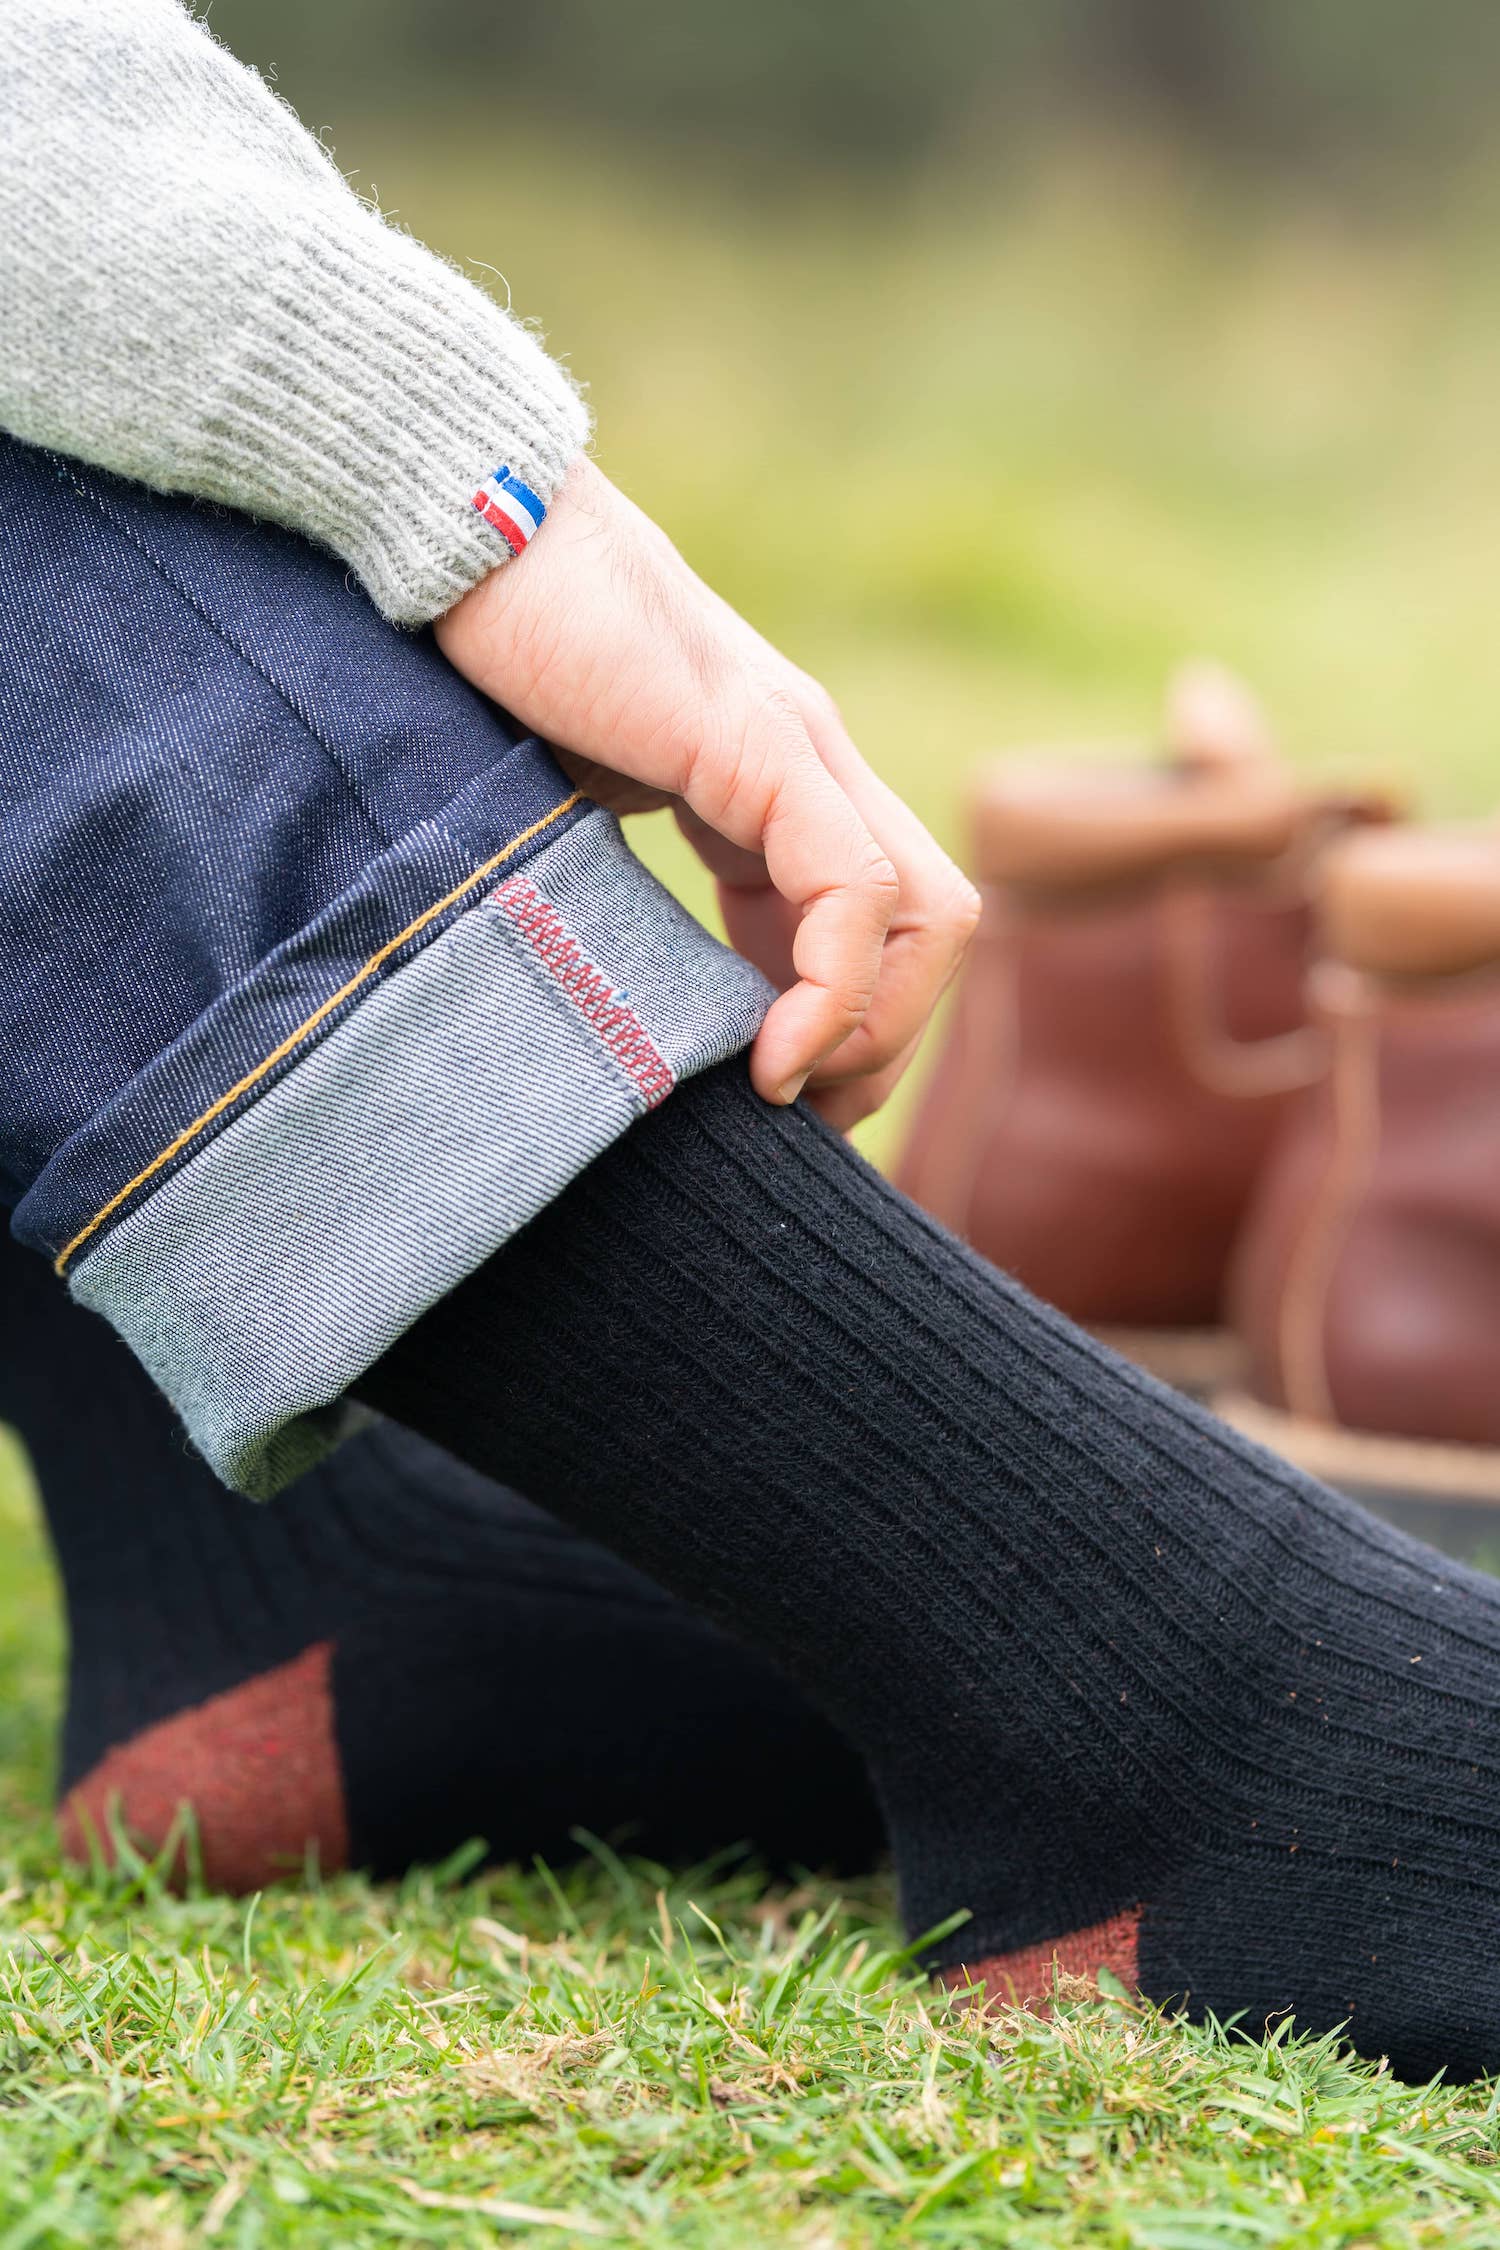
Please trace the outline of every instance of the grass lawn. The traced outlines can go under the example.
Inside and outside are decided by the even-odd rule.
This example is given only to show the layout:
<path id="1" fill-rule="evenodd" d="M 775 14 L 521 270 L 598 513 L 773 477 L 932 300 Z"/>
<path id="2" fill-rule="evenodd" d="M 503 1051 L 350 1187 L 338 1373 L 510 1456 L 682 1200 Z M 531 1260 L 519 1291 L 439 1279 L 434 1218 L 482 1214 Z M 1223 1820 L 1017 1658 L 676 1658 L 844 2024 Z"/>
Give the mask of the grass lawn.
<path id="1" fill-rule="evenodd" d="M 185 2245 L 487 2244 L 506 2234 L 645 2245 L 1009 2244 L 1195 2250 L 1274 2244 L 1492 2246 L 1500 2241 L 1500 2091 L 1413 2089 L 1280 2028 L 1261 2043 L 1173 2025 L 1113 1998 L 1070 2002 L 1052 2022 L 939 2006 L 902 1964 L 884 1890 L 767 1889 L 743 1870 L 673 1871 L 622 1861 L 601 1844 L 575 1869 L 438 1870 L 382 1890 L 350 1877 L 280 1889 L 251 1902 L 167 1895 L 146 1866 L 92 1879 L 60 1872 L 43 1786 L 60 1651 L 50 1580 L 24 1472 L 12 1455 L 0 1478 L 0 2250 L 120 2244 L 127 2250 L 185 2250 Z"/>
<path id="2" fill-rule="evenodd" d="M 1122 157 L 1043 170 L 1000 191 L 952 179 L 909 190 L 765 187 L 754 220 L 710 183 L 691 196 L 574 146 L 483 173 L 486 132 L 335 121 L 342 152 L 413 225 L 460 255 L 504 261 L 516 294 L 592 377 L 606 460 L 720 585 L 834 686 L 868 749 L 947 836 L 971 755 L 1017 735 L 1145 731 L 1164 666 L 1185 647 L 1217 650 L 1258 676 L 1308 764 L 1400 779 L 1434 809 L 1474 811 L 1500 798 L 1500 639 L 1494 625 L 1500 486 L 1492 407 L 1500 370 L 1500 273 L 1482 241 L 1481 197 L 1421 235 L 1242 201 Z M 940 2009 L 903 1966 L 884 1889 L 771 1893 L 742 1871 L 663 1872 L 596 1851 L 577 1869 L 426 1873 L 397 1890 L 314 1880 L 246 1904 L 165 1895 L 147 1867 L 89 1881 L 61 1874 L 45 1805 L 60 1652 L 52 1585 L 19 1457 L 0 1462 L 0 2247 L 485 2244 L 509 2232 L 650 2245 L 980 2243 L 1188 2250 L 1238 2244 L 1500 2246 L 1500 2093 L 1409 2089 L 1321 2044 L 1181 2029 L 1112 1997 L 1068 2003 L 1053 2022 Z M 678 849 L 659 832 L 646 849 L 697 897 Z"/>

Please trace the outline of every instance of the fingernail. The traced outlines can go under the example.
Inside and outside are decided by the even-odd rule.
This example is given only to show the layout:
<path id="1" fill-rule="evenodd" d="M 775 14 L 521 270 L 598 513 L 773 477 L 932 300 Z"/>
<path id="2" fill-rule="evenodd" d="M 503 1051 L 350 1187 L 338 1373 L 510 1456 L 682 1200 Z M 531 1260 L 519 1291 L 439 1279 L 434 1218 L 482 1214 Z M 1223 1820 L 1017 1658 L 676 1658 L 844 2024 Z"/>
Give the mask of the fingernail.
<path id="1" fill-rule="evenodd" d="M 810 1073 L 805 1071 L 785 1082 L 777 1091 L 776 1100 L 783 1105 L 789 1105 L 795 1102 L 802 1091 Z"/>

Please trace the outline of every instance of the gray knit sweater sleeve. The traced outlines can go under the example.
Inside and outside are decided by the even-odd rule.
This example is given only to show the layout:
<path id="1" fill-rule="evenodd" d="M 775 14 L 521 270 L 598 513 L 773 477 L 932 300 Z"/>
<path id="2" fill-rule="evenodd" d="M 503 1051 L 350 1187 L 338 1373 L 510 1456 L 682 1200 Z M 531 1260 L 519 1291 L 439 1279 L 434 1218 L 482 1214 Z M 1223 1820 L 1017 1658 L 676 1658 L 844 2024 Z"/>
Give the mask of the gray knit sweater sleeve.
<path id="1" fill-rule="evenodd" d="M 569 380 L 529 333 L 469 281 L 365 206 L 288 107 L 173 0 L 0 0 L 0 428 L 161 488 L 193 492 L 290 525 L 330 546 L 353 567 L 387 616 L 411 624 L 432 618 L 497 565 L 517 543 L 474 507 L 475 492 L 500 464 L 545 504 L 588 435 L 585 411 Z"/>

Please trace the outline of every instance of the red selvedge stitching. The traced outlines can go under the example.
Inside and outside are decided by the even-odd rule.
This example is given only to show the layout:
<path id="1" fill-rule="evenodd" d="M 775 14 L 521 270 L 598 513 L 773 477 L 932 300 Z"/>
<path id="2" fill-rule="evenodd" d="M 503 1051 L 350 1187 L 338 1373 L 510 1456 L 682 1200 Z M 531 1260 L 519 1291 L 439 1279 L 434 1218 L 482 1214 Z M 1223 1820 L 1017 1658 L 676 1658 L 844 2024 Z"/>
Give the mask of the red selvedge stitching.
<path id="1" fill-rule="evenodd" d="M 567 930 L 560 913 L 529 880 L 517 874 L 492 894 L 492 903 L 499 905 L 520 931 L 561 989 L 566 993 L 653 1109 L 674 1089 L 676 1077 L 637 1016 Z"/>

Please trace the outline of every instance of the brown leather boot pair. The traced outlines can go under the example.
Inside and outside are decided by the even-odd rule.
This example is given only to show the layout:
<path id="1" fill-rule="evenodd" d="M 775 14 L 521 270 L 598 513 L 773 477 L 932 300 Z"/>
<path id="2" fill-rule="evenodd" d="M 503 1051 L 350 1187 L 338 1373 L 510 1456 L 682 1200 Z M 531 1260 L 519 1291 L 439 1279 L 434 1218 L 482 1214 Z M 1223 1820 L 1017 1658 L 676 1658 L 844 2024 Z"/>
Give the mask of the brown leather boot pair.
<path id="1" fill-rule="evenodd" d="M 1383 801 L 1308 792 L 1280 764 L 1253 700 L 1225 675 L 1196 667 L 1169 698 L 1166 757 L 1158 767 L 1001 763 L 981 777 L 975 801 L 976 861 L 986 912 L 897 1178 L 909 1194 L 1043 1297 L 1292 1458 L 1462 1552 L 1499 1535 L 1468 1503 L 1500 1499 L 1500 834 L 1393 827 Z"/>

